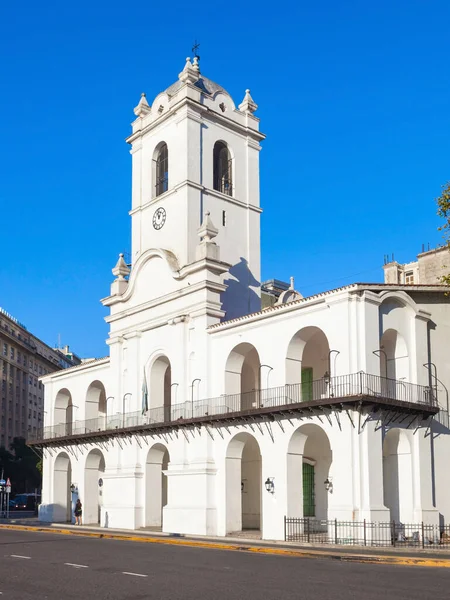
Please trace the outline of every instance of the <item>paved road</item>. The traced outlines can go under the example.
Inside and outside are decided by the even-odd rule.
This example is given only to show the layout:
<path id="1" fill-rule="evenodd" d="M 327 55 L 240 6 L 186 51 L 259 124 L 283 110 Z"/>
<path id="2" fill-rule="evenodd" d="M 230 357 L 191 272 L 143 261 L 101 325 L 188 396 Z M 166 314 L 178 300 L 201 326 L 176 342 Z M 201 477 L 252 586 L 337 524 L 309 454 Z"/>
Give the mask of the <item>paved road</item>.
<path id="1" fill-rule="evenodd" d="M 384 600 L 392 598 L 396 600 L 448 600 L 450 593 L 450 569 L 353 564 L 323 559 L 306 559 L 164 545 L 100 539 L 82 538 L 43 533 L 11 531 L 0 529 L 0 584 L 1 600 L 91 600 L 182 600 L 327 600 Z"/>

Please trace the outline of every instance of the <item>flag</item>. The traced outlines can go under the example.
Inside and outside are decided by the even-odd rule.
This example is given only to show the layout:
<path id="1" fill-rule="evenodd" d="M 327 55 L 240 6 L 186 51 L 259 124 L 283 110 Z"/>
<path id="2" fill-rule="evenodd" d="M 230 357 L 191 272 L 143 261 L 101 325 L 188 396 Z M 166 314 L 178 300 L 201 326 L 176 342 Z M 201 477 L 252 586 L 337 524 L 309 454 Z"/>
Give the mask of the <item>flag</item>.
<path id="1" fill-rule="evenodd" d="M 148 390 L 146 377 L 145 368 L 144 369 L 144 375 L 142 387 L 142 414 L 145 414 L 148 410 Z"/>

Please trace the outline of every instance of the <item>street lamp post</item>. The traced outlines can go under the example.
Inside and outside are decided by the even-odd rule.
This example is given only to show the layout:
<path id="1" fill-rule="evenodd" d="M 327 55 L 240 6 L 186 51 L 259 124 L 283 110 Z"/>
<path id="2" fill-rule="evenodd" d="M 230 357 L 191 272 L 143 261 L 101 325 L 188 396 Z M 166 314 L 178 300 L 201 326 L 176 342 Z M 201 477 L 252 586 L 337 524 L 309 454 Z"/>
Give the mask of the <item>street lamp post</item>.
<path id="1" fill-rule="evenodd" d="M 131 396 L 133 394 L 131 393 L 125 393 L 123 397 L 122 416 L 122 427 L 125 427 L 125 400 L 127 396 Z"/>
<path id="2" fill-rule="evenodd" d="M 269 365 L 265 364 L 261 364 L 259 367 L 259 382 L 258 403 L 260 407 L 263 407 L 263 402 L 261 396 L 262 388 L 263 388 L 261 380 L 261 370 L 263 367 L 268 369 L 267 376 L 267 382 L 266 389 L 269 389 L 269 379 L 270 373 L 273 369 L 274 368 Z"/>
<path id="3" fill-rule="evenodd" d="M 437 368 L 435 364 L 436 363 L 429 362 L 422 365 L 429 370 L 429 386 L 431 391 L 433 388 L 433 374 L 431 368 L 432 367 L 434 367 L 434 398 L 437 403 L 438 392 L 437 387 L 438 380 L 439 381 L 437 377 Z"/>
<path id="4" fill-rule="evenodd" d="M 387 379 L 387 363 L 388 361 L 387 354 L 383 348 L 379 348 L 378 350 L 373 351 L 373 354 L 377 356 L 381 359 L 380 353 L 381 354 L 383 354 L 385 359 L 385 367 L 386 373 L 385 371 L 385 376 Z M 382 376 L 381 373 L 381 368 L 380 371 L 380 376 Z"/>
<path id="5" fill-rule="evenodd" d="M 200 378 L 196 378 L 192 381 L 191 386 L 191 407 L 192 419 L 194 416 L 194 407 L 193 403 L 194 389 L 194 383 L 197 382 L 201 382 L 201 380 Z"/>
<path id="6" fill-rule="evenodd" d="M 269 388 L 269 377 L 270 373 L 273 369 L 274 368 L 269 365 L 265 364 L 261 364 L 259 367 L 259 382 L 260 388 L 262 388 L 261 381 L 261 370 L 263 367 L 269 369 L 267 375 L 267 388 Z"/>
<path id="7" fill-rule="evenodd" d="M 114 397 L 112 396 L 110 396 L 106 398 L 105 403 L 105 430 L 107 429 L 108 409 L 108 400 L 112 399 L 113 401 L 114 399 Z"/>
<path id="8" fill-rule="evenodd" d="M 179 384 L 177 383 L 171 383 L 171 387 L 170 385 L 171 391 L 171 397 L 172 395 L 172 388 L 173 386 L 177 386 L 178 389 Z M 175 398 L 176 400 L 176 395 Z M 172 398 L 171 399 L 172 401 Z"/>
<path id="9" fill-rule="evenodd" d="M 66 424 L 68 432 L 68 435 L 71 435 L 73 433 L 74 425 L 76 421 L 73 409 L 79 409 L 79 406 L 71 404 L 67 407 L 72 409 L 70 411 L 71 422 Z"/>

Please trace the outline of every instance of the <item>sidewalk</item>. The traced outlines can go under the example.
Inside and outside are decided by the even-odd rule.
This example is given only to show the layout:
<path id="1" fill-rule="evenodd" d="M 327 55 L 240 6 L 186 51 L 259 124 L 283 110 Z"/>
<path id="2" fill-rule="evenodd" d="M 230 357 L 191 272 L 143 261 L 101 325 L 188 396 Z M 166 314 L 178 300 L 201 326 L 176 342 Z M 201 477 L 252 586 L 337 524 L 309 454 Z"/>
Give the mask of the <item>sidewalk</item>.
<path id="1" fill-rule="evenodd" d="M 14 519 L 6 522 L 3 518 L 0 522 L 0 529 L 6 529 L 68 535 L 158 544 L 156 543 L 224 550 L 241 551 L 308 558 L 334 559 L 344 561 L 398 565 L 432 567 L 443 567 L 450 568 L 450 550 L 402 548 L 395 547 L 381 548 L 375 547 L 330 545 L 316 546 L 292 542 L 248 539 L 240 537 L 222 537 L 172 534 L 155 531 L 138 530 L 134 531 L 122 529 L 108 529 L 97 526 L 77 526 L 70 524 L 41 523 L 36 519 Z"/>

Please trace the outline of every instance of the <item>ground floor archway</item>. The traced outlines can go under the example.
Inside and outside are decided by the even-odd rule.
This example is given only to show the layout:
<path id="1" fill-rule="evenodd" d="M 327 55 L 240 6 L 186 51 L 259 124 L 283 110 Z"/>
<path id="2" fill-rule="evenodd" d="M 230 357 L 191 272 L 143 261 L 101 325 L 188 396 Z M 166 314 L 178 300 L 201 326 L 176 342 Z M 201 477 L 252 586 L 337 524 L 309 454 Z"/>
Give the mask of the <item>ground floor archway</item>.
<path id="1" fill-rule="evenodd" d="M 229 443 L 226 456 L 226 527 L 227 533 L 238 532 L 244 530 L 261 530 L 262 526 L 261 511 L 262 462 L 260 448 L 258 442 L 251 434 L 243 432 L 236 435 Z"/>
<path id="2" fill-rule="evenodd" d="M 168 503 L 168 485 L 166 472 L 170 461 L 169 452 L 163 444 L 157 443 L 149 451 L 147 457 L 145 471 L 145 526 L 155 528 L 163 528 L 163 509 Z"/>
<path id="3" fill-rule="evenodd" d="M 100 524 L 100 515 L 102 503 L 102 487 L 100 480 L 104 474 L 105 468 L 105 462 L 103 454 L 100 450 L 94 449 L 87 455 L 85 466 L 84 489 L 84 499 L 80 498 L 83 505 L 83 523 L 88 524 Z"/>
<path id="4" fill-rule="evenodd" d="M 329 474 L 332 461 L 332 453 L 328 436 L 320 426 L 313 424 L 306 424 L 299 427 L 293 434 L 288 445 L 287 464 L 287 513 L 289 517 L 307 517 L 319 519 L 328 519 L 328 504 L 330 488 L 325 485 L 325 481 L 329 480 Z"/>
<path id="5" fill-rule="evenodd" d="M 54 465 L 53 482 L 53 521 L 58 522 L 71 522 L 72 518 L 71 487 L 71 462 L 69 456 L 63 452 L 56 457 Z"/>

